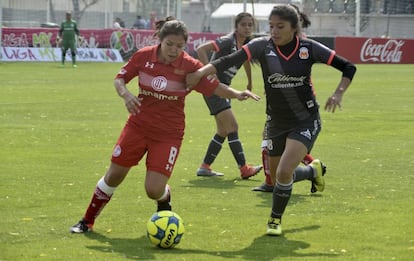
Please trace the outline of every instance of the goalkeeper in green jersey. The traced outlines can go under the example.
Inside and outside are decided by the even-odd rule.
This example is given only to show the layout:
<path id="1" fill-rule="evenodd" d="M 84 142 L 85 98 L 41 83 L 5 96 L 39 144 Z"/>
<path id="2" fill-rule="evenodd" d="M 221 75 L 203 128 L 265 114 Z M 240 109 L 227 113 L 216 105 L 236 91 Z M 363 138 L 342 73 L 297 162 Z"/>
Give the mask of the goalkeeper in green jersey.
<path id="1" fill-rule="evenodd" d="M 58 41 L 61 46 L 62 52 L 62 59 L 61 57 L 62 66 L 64 66 L 66 53 L 69 48 L 71 50 L 72 64 L 72 65 L 75 69 L 76 65 L 76 40 L 79 35 L 79 31 L 77 27 L 77 23 L 73 20 L 72 21 L 72 16 L 71 12 L 66 12 L 66 20 L 62 22 L 60 28 L 58 36 Z"/>

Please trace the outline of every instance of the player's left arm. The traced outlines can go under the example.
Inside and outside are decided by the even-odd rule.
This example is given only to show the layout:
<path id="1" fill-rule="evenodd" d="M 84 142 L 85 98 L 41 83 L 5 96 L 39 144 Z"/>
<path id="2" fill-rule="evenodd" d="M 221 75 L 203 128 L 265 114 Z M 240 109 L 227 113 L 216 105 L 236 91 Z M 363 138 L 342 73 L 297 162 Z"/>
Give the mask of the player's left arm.
<path id="1" fill-rule="evenodd" d="M 260 96 L 257 95 L 253 93 L 249 90 L 240 91 L 233 88 L 222 83 L 219 83 L 219 84 L 216 89 L 215 88 L 214 94 L 224 98 L 235 98 L 241 101 L 251 98 L 256 101 L 260 101 Z"/>
<path id="2" fill-rule="evenodd" d="M 74 22 L 74 30 L 75 34 L 79 37 L 79 30 L 76 22 Z"/>
<path id="3" fill-rule="evenodd" d="M 353 63 L 341 56 L 335 54 L 330 65 L 342 72 L 342 76 L 340 81 L 337 87 L 332 95 L 328 99 L 325 105 L 325 110 L 330 111 L 334 113 L 337 107 L 341 110 L 341 104 L 343 95 L 350 85 L 356 72 L 356 67 Z"/>
<path id="4" fill-rule="evenodd" d="M 251 63 L 249 61 L 245 61 L 247 62 L 243 62 L 245 63 L 243 64 L 247 79 L 248 82 L 247 85 L 246 89 L 250 91 L 252 91 L 252 85 L 253 87 L 252 83 L 251 68 Z"/>

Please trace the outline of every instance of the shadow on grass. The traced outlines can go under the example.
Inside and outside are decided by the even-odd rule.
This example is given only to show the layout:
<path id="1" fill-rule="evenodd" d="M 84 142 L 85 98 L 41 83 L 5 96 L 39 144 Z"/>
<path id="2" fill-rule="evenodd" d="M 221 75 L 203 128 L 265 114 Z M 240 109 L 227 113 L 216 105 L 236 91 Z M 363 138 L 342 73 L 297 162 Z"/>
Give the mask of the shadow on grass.
<path id="1" fill-rule="evenodd" d="M 135 239 L 127 238 L 109 238 L 96 232 L 92 233 L 86 233 L 85 236 L 91 239 L 98 241 L 106 246 L 86 246 L 90 249 L 107 253 L 117 253 L 124 258 L 134 260 L 154 260 L 165 254 L 165 258 L 168 259 L 168 256 L 175 255 L 181 258 L 186 259 L 185 255 L 189 255 L 187 258 L 196 260 L 200 258 L 204 260 L 207 255 L 209 260 L 217 257 L 233 259 L 252 260 L 259 260 L 264 261 L 269 260 L 273 260 L 278 257 L 336 257 L 336 254 L 328 253 L 301 253 L 311 246 L 306 242 L 291 240 L 287 239 L 285 236 L 273 237 L 265 235 L 258 237 L 247 247 L 239 250 L 230 251 L 226 251 L 223 245 L 223 251 L 217 250 L 211 251 L 200 249 L 186 249 L 178 247 L 171 249 L 162 249 L 152 246 L 145 235 Z M 316 230 L 320 227 L 315 225 L 301 228 L 289 229 L 284 231 L 284 235 L 291 233 L 298 233 L 309 230 Z M 203 255 L 198 257 L 196 255 Z"/>
<path id="2" fill-rule="evenodd" d="M 216 177 L 196 177 L 193 179 L 188 181 L 189 184 L 191 184 L 187 186 L 189 187 L 208 188 L 223 189 L 232 189 L 236 187 L 243 187 L 252 188 L 257 185 L 257 180 L 251 180 L 249 179 L 245 180 L 238 178 L 240 177 L 236 177 L 233 179 L 227 179 L 223 177 L 218 176 Z"/>
<path id="3" fill-rule="evenodd" d="M 314 197 L 318 198 L 323 196 L 320 194 L 297 194 L 293 193 L 289 201 L 289 205 L 305 202 L 306 202 L 309 197 Z M 272 205 L 272 193 L 266 192 L 253 192 L 251 193 L 255 193 L 258 198 L 261 198 L 262 201 L 256 206 L 260 207 L 269 207 L 269 209 Z"/>

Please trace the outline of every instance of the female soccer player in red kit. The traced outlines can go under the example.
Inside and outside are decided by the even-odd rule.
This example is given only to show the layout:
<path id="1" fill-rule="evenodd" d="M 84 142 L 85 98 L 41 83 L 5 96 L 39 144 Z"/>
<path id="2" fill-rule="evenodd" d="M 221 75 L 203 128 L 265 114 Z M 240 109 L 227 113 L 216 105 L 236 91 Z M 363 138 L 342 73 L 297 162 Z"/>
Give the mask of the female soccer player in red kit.
<path id="1" fill-rule="evenodd" d="M 91 231 L 96 218 L 111 198 L 115 190 L 122 182 L 128 173 L 131 167 L 136 166 L 146 153 L 146 165 L 145 188 L 147 196 L 157 202 L 157 211 L 166 210 L 171 210 L 171 190 L 167 183 L 171 175 L 179 153 L 184 133 L 185 122 L 184 105 L 185 97 L 192 91 L 185 88 L 185 79 L 187 74 L 201 68 L 203 64 L 183 51 L 187 41 L 188 33 L 185 24 L 170 17 L 157 23 L 156 35 L 161 42 L 157 45 L 145 47 L 137 51 L 121 69 L 115 78 L 114 83 L 118 95 L 124 99 L 126 107 L 130 114 L 128 119 L 113 150 L 110 167 L 106 173 L 98 182 L 89 205 L 82 219 L 70 228 L 71 233 L 82 233 Z M 212 77 L 204 77 L 194 89 L 205 95 L 215 95 L 242 100 L 250 98 L 257 100 L 260 98 L 249 91 L 238 91 L 227 86 Z M 138 76 L 139 95 L 135 96 L 125 87 L 129 81 Z"/>

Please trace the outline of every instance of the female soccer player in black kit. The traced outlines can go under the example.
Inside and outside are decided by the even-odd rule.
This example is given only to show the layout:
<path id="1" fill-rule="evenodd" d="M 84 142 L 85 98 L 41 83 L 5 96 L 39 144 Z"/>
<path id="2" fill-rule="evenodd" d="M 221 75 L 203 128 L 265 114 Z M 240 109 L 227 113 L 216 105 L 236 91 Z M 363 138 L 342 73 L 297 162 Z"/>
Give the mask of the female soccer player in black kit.
<path id="1" fill-rule="evenodd" d="M 261 66 L 266 96 L 266 112 L 267 116 L 266 129 L 266 135 L 270 141 L 268 145 L 269 153 L 269 166 L 274 184 L 272 210 L 267 223 L 267 235 L 282 235 L 281 223 L 283 214 L 291 196 L 293 183 L 304 179 L 314 179 L 316 190 L 323 191 L 325 184 L 322 174 L 322 164 L 316 160 L 306 167 L 297 167 L 306 154 L 310 152 L 321 129 L 319 106 L 316 100 L 311 80 L 311 73 L 312 65 L 316 63 L 324 63 L 333 67 L 342 72 L 342 76 L 335 91 L 328 99 L 325 105 L 325 110 L 333 112 L 340 107 L 343 95 L 350 84 L 356 71 L 355 65 L 320 43 L 313 40 L 301 37 L 300 17 L 294 7 L 286 4 L 277 4 L 272 10 L 269 17 L 270 35 L 252 40 L 237 52 L 214 61 L 191 74 L 187 75 L 187 88 L 194 86 L 202 76 L 213 74 L 235 64 L 239 64 L 252 59 L 258 60 Z"/>
<path id="2" fill-rule="evenodd" d="M 242 179 L 246 179 L 257 174 L 262 168 L 262 166 L 252 166 L 246 163 L 243 147 L 238 134 L 238 124 L 231 108 L 231 103 L 230 99 L 223 98 L 216 95 L 210 96 L 203 96 L 212 116 L 214 114 L 217 128 L 216 132 L 210 142 L 201 166 L 197 169 L 197 176 L 220 176 L 224 175 L 211 169 L 212 164 L 218 155 L 227 136 L 229 146 L 240 171 L 240 175 Z M 210 54 L 212 53 L 212 60 L 214 60 L 238 50 L 251 39 L 255 24 L 254 18 L 250 13 L 242 12 L 235 17 L 234 32 L 219 38 L 214 41 L 207 42 L 197 47 L 198 59 L 204 64 L 208 64 Z M 226 70 L 217 73 L 217 78 L 223 83 L 230 85 L 233 78 L 241 65 L 233 66 Z M 248 82 L 247 89 L 252 90 L 251 71 L 250 63 L 246 62 L 244 65 Z"/>

